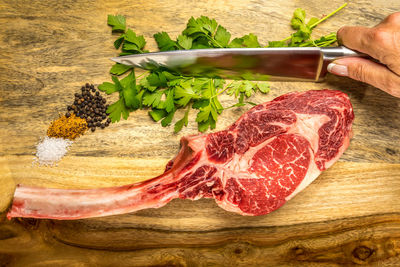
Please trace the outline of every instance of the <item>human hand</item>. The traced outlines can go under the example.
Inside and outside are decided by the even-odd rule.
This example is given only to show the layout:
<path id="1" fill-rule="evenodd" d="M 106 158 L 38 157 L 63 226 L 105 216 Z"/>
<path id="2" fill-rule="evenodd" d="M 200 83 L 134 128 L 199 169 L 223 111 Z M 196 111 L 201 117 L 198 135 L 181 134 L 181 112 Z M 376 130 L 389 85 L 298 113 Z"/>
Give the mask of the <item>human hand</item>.
<path id="1" fill-rule="evenodd" d="M 356 26 L 357 27 L 346 26 L 339 29 L 337 33 L 338 41 L 345 46 L 366 54 L 377 60 L 382 64 L 377 63 L 367 59 L 354 57 L 339 59 L 328 65 L 328 71 L 339 76 L 347 76 L 353 79 L 367 83 L 381 89 L 394 96 L 400 97 L 400 12 L 391 14 L 387 17 L 379 24 L 372 28 Z"/>

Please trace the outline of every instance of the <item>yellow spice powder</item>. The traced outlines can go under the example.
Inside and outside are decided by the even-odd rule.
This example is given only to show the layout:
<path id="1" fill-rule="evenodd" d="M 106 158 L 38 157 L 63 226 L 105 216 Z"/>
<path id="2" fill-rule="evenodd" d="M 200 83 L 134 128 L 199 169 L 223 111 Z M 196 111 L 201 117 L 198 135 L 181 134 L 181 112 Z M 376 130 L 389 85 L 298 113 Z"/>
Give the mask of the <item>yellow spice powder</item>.
<path id="1" fill-rule="evenodd" d="M 47 131 L 47 135 L 50 137 L 65 138 L 72 140 L 80 136 L 81 135 L 88 129 L 86 120 L 79 117 L 76 117 L 74 113 L 72 113 L 68 118 L 64 115 L 59 118 L 51 123 Z"/>

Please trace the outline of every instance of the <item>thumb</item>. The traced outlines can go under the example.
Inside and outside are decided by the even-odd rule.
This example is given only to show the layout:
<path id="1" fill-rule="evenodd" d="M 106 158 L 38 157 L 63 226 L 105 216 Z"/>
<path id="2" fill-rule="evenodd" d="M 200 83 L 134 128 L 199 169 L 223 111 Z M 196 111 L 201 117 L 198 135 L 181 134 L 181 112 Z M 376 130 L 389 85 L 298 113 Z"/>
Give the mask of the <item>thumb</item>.
<path id="1" fill-rule="evenodd" d="M 344 58 L 336 60 L 329 64 L 327 68 L 329 72 L 341 76 L 346 76 L 359 81 L 367 83 L 376 87 L 396 97 L 400 97 L 400 77 L 394 73 L 385 66 L 367 59 L 353 57 L 355 58 Z"/>

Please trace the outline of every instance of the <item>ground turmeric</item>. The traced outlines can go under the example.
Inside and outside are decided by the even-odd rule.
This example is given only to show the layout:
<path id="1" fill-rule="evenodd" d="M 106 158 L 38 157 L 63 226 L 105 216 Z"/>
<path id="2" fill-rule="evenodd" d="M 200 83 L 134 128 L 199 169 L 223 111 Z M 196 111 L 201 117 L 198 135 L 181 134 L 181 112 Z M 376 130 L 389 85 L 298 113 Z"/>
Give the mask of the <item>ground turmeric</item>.
<path id="1" fill-rule="evenodd" d="M 85 132 L 88 128 L 86 120 L 76 116 L 73 112 L 69 117 L 63 116 L 59 117 L 58 119 L 53 121 L 50 125 L 47 131 L 47 135 L 50 137 L 59 137 L 68 139 L 72 140 L 81 135 Z"/>

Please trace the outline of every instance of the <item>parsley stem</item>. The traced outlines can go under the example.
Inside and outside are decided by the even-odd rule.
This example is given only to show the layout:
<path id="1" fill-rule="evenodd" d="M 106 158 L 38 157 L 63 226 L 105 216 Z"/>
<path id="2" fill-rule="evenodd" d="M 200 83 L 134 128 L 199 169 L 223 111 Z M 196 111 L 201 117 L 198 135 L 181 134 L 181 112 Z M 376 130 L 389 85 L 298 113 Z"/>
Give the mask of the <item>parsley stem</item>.
<path id="1" fill-rule="evenodd" d="M 149 73 L 151 71 L 145 71 L 145 72 L 137 76 L 136 79 L 137 79 L 144 75 Z"/>
<path id="2" fill-rule="evenodd" d="M 215 39 L 207 34 L 208 35 L 206 35 L 208 39 L 218 47 L 221 48 L 225 48 L 223 46 L 218 43 Z"/>
<path id="3" fill-rule="evenodd" d="M 308 27 L 311 29 L 318 25 L 320 23 L 324 21 L 335 14 L 336 13 L 348 5 L 348 3 L 345 3 L 342 5 L 334 11 L 329 14 L 321 19 L 310 26 Z M 292 35 L 290 35 L 290 36 L 284 39 L 280 40 L 280 42 L 282 42 L 290 40 L 292 37 Z"/>
<path id="4" fill-rule="evenodd" d="M 324 21 L 335 14 L 336 13 L 342 9 L 347 6 L 348 3 L 345 3 L 337 9 L 321 19 L 310 26 L 310 28 L 312 28 L 316 26 L 320 23 Z"/>
<path id="5" fill-rule="evenodd" d="M 283 42 L 288 40 L 292 38 L 291 34 L 290 36 L 284 39 L 280 40 L 280 42 Z"/>
<path id="6" fill-rule="evenodd" d="M 234 81 L 230 82 L 227 86 L 224 86 L 226 87 L 222 89 L 224 90 L 222 90 L 215 95 L 215 97 L 221 94 L 227 90 L 232 84 Z"/>

